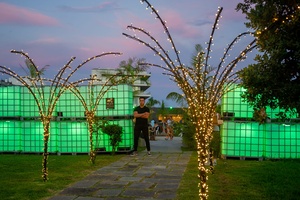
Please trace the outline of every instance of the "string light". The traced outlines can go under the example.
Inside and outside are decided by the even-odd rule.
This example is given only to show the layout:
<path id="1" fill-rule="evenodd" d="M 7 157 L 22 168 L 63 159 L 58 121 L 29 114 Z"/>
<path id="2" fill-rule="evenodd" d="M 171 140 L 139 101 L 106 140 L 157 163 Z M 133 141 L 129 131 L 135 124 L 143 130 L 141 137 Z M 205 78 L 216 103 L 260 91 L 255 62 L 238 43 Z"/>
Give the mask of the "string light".
<path id="1" fill-rule="evenodd" d="M 228 46 L 225 50 L 223 57 L 221 58 L 218 66 L 214 68 L 208 63 L 211 57 L 210 54 L 212 50 L 214 34 L 219 25 L 219 21 L 223 8 L 219 7 L 217 12 L 215 21 L 212 27 L 212 32 L 207 43 L 206 54 L 202 53 L 196 57 L 197 63 L 192 67 L 185 66 L 180 60 L 179 53 L 169 32 L 165 21 L 160 17 L 158 13 L 147 0 L 142 0 L 141 3 L 146 3 L 146 7 L 151 10 L 151 14 L 156 14 L 155 18 L 159 20 L 164 29 L 164 32 L 167 36 L 167 42 L 168 40 L 175 55 L 175 59 L 171 58 L 168 53 L 153 36 L 141 28 L 136 27 L 132 25 L 128 26 L 128 30 L 132 30 L 149 38 L 156 43 L 155 48 L 148 43 L 134 35 L 134 36 L 124 33 L 123 35 L 144 45 L 154 51 L 154 55 L 158 55 L 166 65 L 165 68 L 159 65 L 148 63 L 144 63 L 150 66 L 161 68 L 166 71 L 162 74 L 168 75 L 173 77 L 173 81 L 177 83 L 178 87 L 182 90 L 184 96 L 188 104 L 188 113 L 192 122 L 195 126 L 195 139 L 197 144 L 198 164 L 198 176 L 200 181 L 198 185 L 200 199 L 208 199 L 208 187 L 207 182 L 208 178 L 207 174 L 214 169 L 211 162 L 210 169 L 205 168 L 205 164 L 208 160 L 209 150 L 209 144 L 212 138 L 213 124 L 213 119 L 218 102 L 229 87 L 233 83 L 237 80 L 237 76 L 232 72 L 237 63 L 245 58 L 246 54 L 250 52 L 255 46 L 255 39 L 234 59 L 224 66 L 224 61 L 229 55 L 229 51 L 242 36 L 254 34 L 249 32 L 243 33 L 236 37 Z"/>
<path id="2" fill-rule="evenodd" d="M 89 58 L 76 67 L 72 71 L 71 68 L 71 64 L 75 59 L 75 57 L 72 57 L 67 64 L 64 65 L 58 72 L 53 79 L 42 78 L 39 72 L 38 68 L 33 61 L 28 55 L 28 53 L 24 53 L 21 49 L 21 51 L 11 50 L 11 53 L 14 53 L 20 55 L 29 61 L 34 71 L 34 77 L 28 76 L 21 76 L 12 70 L 4 66 L 0 66 L 0 73 L 8 75 L 14 78 L 27 88 L 29 92 L 33 97 L 36 103 L 40 117 L 43 127 L 43 142 L 44 146 L 43 150 L 42 171 L 42 175 L 43 181 L 48 181 L 48 155 L 49 157 L 48 148 L 48 144 L 50 136 L 50 123 L 53 117 L 53 113 L 56 105 L 60 97 L 66 90 L 71 89 L 75 89 L 78 84 L 84 81 L 90 79 L 85 79 L 72 83 L 68 81 L 76 71 L 77 71 L 87 63 L 93 60 L 104 56 L 111 55 L 122 55 L 118 52 L 113 52 L 103 53 L 99 55 Z M 49 92 L 50 90 L 50 94 L 46 99 L 45 96 L 46 92 L 45 91 L 44 82 L 50 82 Z M 93 113 L 89 113 L 87 118 L 88 122 L 93 123 Z M 65 75 L 66 69 L 70 69 L 71 71 L 65 78 L 63 76 Z"/>

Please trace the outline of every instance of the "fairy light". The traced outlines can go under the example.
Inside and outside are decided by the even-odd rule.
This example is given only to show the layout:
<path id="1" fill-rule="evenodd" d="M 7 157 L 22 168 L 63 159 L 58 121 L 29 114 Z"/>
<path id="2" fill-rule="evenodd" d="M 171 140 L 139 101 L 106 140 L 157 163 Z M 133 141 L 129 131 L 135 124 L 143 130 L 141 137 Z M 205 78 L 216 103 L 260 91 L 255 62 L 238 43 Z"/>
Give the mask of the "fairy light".
<path id="1" fill-rule="evenodd" d="M 23 57 L 28 60 L 33 67 L 34 73 L 34 77 L 28 76 L 21 76 L 12 70 L 4 66 L 0 66 L 0 73 L 8 75 L 14 78 L 27 88 L 29 92 L 33 97 L 36 103 L 40 117 L 43 127 L 43 142 L 44 146 L 43 150 L 42 169 L 42 175 L 43 181 L 48 181 L 48 155 L 49 157 L 48 148 L 48 144 L 50 136 L 50 122 L 53 117 L 53 113 L 56 105 L 61 95 L 68 89 L 76 87 L 77 84 L 83 81 L 79 81 L 75 83 L 70 83 L 69 80 L 76 71 L 77 71 L 87 63 L 93 60 L 104 56 L 111 55 L 122 55 L 118 52 L 113 52 L 103 53 L 99 55 L 89 58 L 85 61 L 76 67 L 72 71 L 71 63 L 76 59 L 73 57 L 61 68 L 53 79 L 42 78 L 40 72 L 37 67 L 33 61 L 28 55 L 29 54 L 22 51 L 11 50 L 11 53 L 17 54 Z M 45 97 L 44 82 L 50 82 L 49 95 L 46 99 Z M 93 115 L 90 113 L 88 113 L 88 120 L 93 122 Z M 71 70 L 71 71 L 66 78 L 62 77 L 65 75 L 66 69 Z M 29 80 L 30 84 L 26 81 Z"/>
<path id="2" fill-rule="evenodd" d="M 89 135 L 90 147 L 90 160 L 92 164 L 95 164 L 97 152 L 95 150 L 94 146 L 93 135 L 99 130 L 96 130 L 97 124 L 97 118 L 96 114 L 97 108 L 100 102 L 100 101 L 111 88 L 115 85 L 121 82 L 128 80 L 131 76 L 127 75 L 123 75 L 120 79 L 119 74 L 115 74 L 111 76 L 110 76 L 102 86 L 100 90 L 95 94 L 93 89 L 94 83 L 95 82 L 97 81 L 101 81 L 101 79 L 97 79 L 95 75 L 91 76 L 89 79 L 85 79 L 81 81 L 83 82 L 88 81 L 88 96 L 86 100 L 84 97 L 85 95 L 81 93 L 81 91 L 76 88 L 77 82 L 73 82 L 68 84 L 72 87 L 70 87 L 70 91 L 78 98 L 85 110 L 86 119 L 88 126 Z"/>
<path id="3" fill-rule="evenodd" d="M 208 187 L 207 182 L 208 178 L 207 174 L 214 169 L 213 168 L 212 162 L 209 170 L 204 165 L 208 161 L 209 147 L 209 143 L 212 139 L 213 123 L 213 119 L 217 104 L 228 87 L 238 79 L 233 75 L 233 70 L 237 63 L 245 58 L 246 54 L 256 47 L 255 43 L 255 39 L 234 59 L 226 65 L 224 65 L 225 60 L 230 56 L 229 52 L 233 47 L 234 44 L 240 40 L 241 36 L 250 35 L 254 33 L 247 32 L 241 34 L 232 41 L 224 50 L 224 54 L 216 68 L 212 68 L 208 62 L 210 61 L 215 30 L 219 29 L 219 21 L 223 8 L 219 7 L 217 12 L 215 21 L 212 27 L 212 31 L 208 43 L 207 41 L 206 53 L 200 54 L 194 67 L 186 67 L 181 61 L 179 55 L 180 51 L 178 51 L 170 34 L 165 22 L 151 4 L 146 0 L 141 0 L 141 4 L 146 4 L 146 9 L 150 9 L 151 14 L 155 14 L 155 19 L 159 20 L 164 29 L 164 33 L 167 35 L 167 39 L 175 55 L 174 59 L 170 57 L 168 53 L 152 35 L 141 28 L 135 27 L 131 25 L 126 28 L 129 30 L 135 31 L 135 35 L 139 33 L 149 38 L 155 42 L 155 46 L 151 46 L 142 39 L 125 33 L 123 35 L 144 45 L 154 51 L 154 55 L 158 55 L 166 65 L 165 68 L 159 65 L 146 63 L 151 66 L 161 68 L 166 71 L 162 74 L 168 75 L 173 77 L 173 81 L 177 83 L 178 87 L 182 90 L 184 96 L 188 104 L 188 113 L 191 119 L 191 121 L 195 126 L 196 131 L 195 138 L 197 144 L 198 164 L 198 176 L 200 181 L 198 185 L 199 191 L 199 199 L 208 199 Z"/>

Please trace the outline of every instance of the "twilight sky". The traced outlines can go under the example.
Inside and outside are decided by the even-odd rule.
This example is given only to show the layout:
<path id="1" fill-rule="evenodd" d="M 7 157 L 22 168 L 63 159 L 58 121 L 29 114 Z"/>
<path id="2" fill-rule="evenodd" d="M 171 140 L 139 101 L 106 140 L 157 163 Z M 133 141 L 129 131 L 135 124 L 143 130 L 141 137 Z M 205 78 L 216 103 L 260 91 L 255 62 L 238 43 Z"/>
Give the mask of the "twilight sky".
<path id="1" fill-rule="evenodd" d="M 90 62 L 75 78 L 83 78 L 89 76 L 93 68 L 116 68 L 122 60 L 127 60 L 131 57 L 144 58 L 149 62 L 157 64 L 164 65 L 158 56 L 154 56 L 153 52 L 148 48 L 122 35 L 122 33 L 134 34 L 131 30 L 127 30 L 126 26 L 131 24 L 146 29 L 163 45 L 166 50 L 172 50 L 160 24 L 146 8 L 146 4 L 141 4 L 139 0 L 61 0 L 41 1 L 31 0 L 0 0 L 0 65 L 11 68 L 20 74 L 25 74 L 20 65 L 25 66 L 24 58 L 9 52 L 13 49 L 25 51 L 33 59 L 36 65 L 42 67 L 49 64 L 45 76 L 52 78 L 57 71 L 69 61 L 72 56 L 77 57 L 71 66 L 75 67 L 88 58 L 109 51 L 122 52 L 122 56 L 108 56 Z M 158 10 L 160 15 L 166 22 L 177 49 L 181 52 L 179 57 L 183 63 L 189 65 L 195 44 L 200 44 L 205 48 L 210 36 L 212 26 L 219 6 L 223 7 L 222 16 L 219 27 L 215 34 L 211 66 L 218 62 L 227 45 L 240 33 L 248 31 L 244 24 L 246 20 L 244 15 L 235 11 L 236 4 L 243 0 L 159 0 L 148 0 Z M 162 75 L 163 71 L 157 68 L 152 68 L 148 71 L 152 74 L 150 81 L 152 85 L 148 90 L 154 98 L 160 101 L 165 99 L 168 93 L 175 91 L 181 93 L 174 82 L 170 81 L 168 76 Z M 251 39 L 240 42 L 233 52 L 240 52 Z M 246 61 L 240 63 L 238 67 L 242 68 L 253 62 L 254 55 L 250 55 Z M 168 106 L 176 106 L 175 102 L 165 101 Z M 5 79 L 2 75 L 0 79 Z"/>

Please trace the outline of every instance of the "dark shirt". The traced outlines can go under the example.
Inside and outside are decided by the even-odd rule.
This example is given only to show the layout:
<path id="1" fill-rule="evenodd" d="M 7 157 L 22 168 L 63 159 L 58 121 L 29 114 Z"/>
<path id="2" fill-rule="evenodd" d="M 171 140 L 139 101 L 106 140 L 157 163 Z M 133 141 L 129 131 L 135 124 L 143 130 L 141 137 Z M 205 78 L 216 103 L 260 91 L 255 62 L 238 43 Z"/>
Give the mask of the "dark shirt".
<path id="1" fill-rule="evenodd" d="M 148 119 L 146 118 L 142 118 L 138 117 L 137 119 L 136 117 L 136 125 L 141 125 L 148 126 Z M 149 108 L 145 106 L 142 108 L 139 106 L 138 106 L 134 109 L 134 113 L 136 110 L 139 114 L 147 112 L 150 113 L 150 112 Z"/>

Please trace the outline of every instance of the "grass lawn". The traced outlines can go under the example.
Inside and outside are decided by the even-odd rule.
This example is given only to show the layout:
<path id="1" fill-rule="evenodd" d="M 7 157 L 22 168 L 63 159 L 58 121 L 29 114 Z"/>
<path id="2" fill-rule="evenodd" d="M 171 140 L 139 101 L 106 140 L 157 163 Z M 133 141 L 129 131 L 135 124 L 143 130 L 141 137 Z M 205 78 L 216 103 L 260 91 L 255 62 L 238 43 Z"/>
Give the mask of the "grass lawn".
<path id="1" fill-rule="evenodd" d="M 42 155 L 12 155 L 0 154 L 0 194 L 1 200 L 13 199 L 24 200 L 30 200 L 45 199 L 52 196 L 69 185 L 80 180 L 88 174 L 119 159 L 125 155 L 97 155 L 96 164 L 92 165 L 89 161 L 89 155 L 79 155 L 75 156 L 69 155 L 58 156 L 54 155 L 50 155 L 48 160 L 49 176 L 48 174 L 49 181 L 43 183 L 42 176 Z M 300 193 L 300 160 L 264 161 L 260 161 L 218 160 L 214 175 L 210 173 L 208 182 L 209 188 L 209 200 L 224 200 L 247 199 L 251 200 L 262 199 L 282 200 L 291 199 L 299 199 Z M 177 192 L 177 200 L 198 199 L 198 190 L 197 186 L 198 182 L 197 153 L 193 152 L 192 156 Z"/>
<path id="2" fill-rule="evenodd" d="M 77 156 L 67 155 L 60 156 L 54 155 L 50 155 L 48 159 L 48 181 L 44 182 L 42 178 L 42 155 L 14 155 L 0 154 L 0 199 L 4 200 L 8 199 L 29 200 L 45 199 L 46 197 L 50 197 L 54 194 L 70 185 L 70 184 L 80 180 L 90 173 L 119 159 L 125 155 L 97 155 L 95 166 L 89 162 L 89 155 L 75 155 Z"/>
<path id="3" fill-rule="evenodd" d="M 279 200 L 295 200 L 300 198 L 300 160 L 260 161 L 247 160 L 243 161 L 239 160 L 218 160 L 217 164 L 215 167 L 215 173 L 209 175 L 208 185 L 209 187 L 209 200 L 234 200 L 238 199 L 245 200 L 247 199 L 252 200 L 264 199 Z M 194 152 L 192 157 L 177 193 L 178 199 L 198 199 L 198 190 L 197 185 L 198 183 L 197 172 L 198 174 L 196 152 Z"/>

